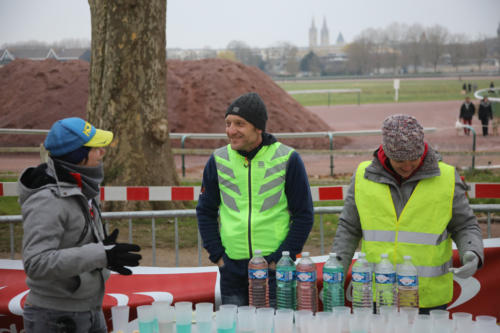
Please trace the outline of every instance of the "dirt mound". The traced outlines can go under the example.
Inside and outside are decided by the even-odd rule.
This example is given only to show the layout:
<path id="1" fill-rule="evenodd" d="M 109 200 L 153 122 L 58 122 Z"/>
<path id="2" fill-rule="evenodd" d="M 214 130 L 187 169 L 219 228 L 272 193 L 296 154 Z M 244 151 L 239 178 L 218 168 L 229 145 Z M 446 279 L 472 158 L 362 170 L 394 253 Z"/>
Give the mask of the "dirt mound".
<path id="1" fill-rule="evenodd" d="M 207 59 L 196 61 L 167 61 L 167 93 L 168 117 L 172 132 L 183 133 L 224 133 L 223 115 L 230 102 L 240 95 L 250 91 L 255 91 L 261 96 L 266 104 L 269 115 L 267 131 L 271 133 L 286 132 L 313 132 L 330 130 L 329 126 L 318 117 L 303 107 L 278 86 L 264 73 L 258 69 L 227 60 L 217 59 Z M 88 95 L 88 86 L 89 64 L 83 61 L 60 62 L 55 60 L 33 61 L 27 60 L 16 60 L 0 69 L 0 128 L 47 129 L 58 119 L 71 116 L 86 117 L 86 106 Z M 43 140 L 43 136 L 9 135 L 0 135 L 0 146 L 18 146 L 37 145 Z M 307 139 L 305 140 L 289 140 L 285 142 L 296 147 L 323 148 L 325 139 Z M 186 147 L 221 145 L 212 141 L 188 140 Z"/>

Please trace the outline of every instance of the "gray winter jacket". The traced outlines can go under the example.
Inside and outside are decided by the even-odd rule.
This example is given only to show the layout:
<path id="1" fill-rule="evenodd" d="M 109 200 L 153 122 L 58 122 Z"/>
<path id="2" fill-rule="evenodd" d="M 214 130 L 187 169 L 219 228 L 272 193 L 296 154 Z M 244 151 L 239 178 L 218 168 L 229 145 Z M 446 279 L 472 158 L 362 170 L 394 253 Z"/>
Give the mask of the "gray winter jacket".
<path id="1" fill-rule="evenodd" d="M 103 241 L 104 235 L 96 200 L 91 200 L 95 219 L 91 218 L 88 201 L 76 184 L 58 180 L 55 174 L 53 161 L 49 159 L 48 166 L 42 165 L 36 168 L 28 168 L 22 174 L 18 182 L 19 200 L 22 210 L 24 234 L 23 239 L 23 263 L 27 278 L 26 282 L 30 290 L 25 302 L 39 307 L 52 309 L 78 312 L 101 307 L 104 294 L 105 282 L 109 276 L 109 272 L 106 268 L 107 262 Z"/>
<path id="2" fill-rule="evenodd" d="M 452 239 L 456 244 L 461 258 L 466 251 L 470 250 L 476 253 L 480 258 L 480 266 L 484 261 L 483 244 L 481 231 L 466 196 L 466 187 L 457 172 L 455 172 L 455 187 L 452 210 L 452 217 L 447 227 L 447 232 L 451 234 Z M 383 166 L 377 157 L 377 151 L 372 162 L 365 170 L 365 178 L 375 182 L 389 185 L 392 198 L 398 218 L 409 199 L 419 180 L 440 175 L 440 170 L 438 164 L 440 157 L 430 146 L 423 164 L 410 178 L 399 183 Z M 340 217 L 332 249 L 342 260 L 346 273 L 362 235 L 361 223 L 355 200 L 355 174 L 351 180 L 347 195 L 344 202 L 344 207 Z M 426 230 L 424 225 L 421 230 Z"/>

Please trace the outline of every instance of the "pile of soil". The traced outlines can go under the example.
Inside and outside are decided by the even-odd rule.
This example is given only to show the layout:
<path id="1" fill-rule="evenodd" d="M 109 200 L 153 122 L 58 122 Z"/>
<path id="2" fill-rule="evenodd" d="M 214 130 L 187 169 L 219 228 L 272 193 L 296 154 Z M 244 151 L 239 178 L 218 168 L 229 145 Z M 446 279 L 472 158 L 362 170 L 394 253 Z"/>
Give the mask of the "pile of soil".
<path id="1" fill-rule="evenodd" d="M 171 60 L 167 61 L 167 111 L 171 132 L 184 133 L 224 133 L 224 114 L 229 104 L 240 95 L 252 91 L 257 92 L 265 102 L 269 116 L 267 131 L 271 133 L 288 132 L 312 132 L 333 130 L 317 116 L 303 107 L 259 69 L 224 59 L 207 59 L 195 61 L 185 61 Z M 0 69 L 0 128 L 37 129 L 49 129 L 53 122 L 61 118 L 75 116 L 86 118 L 86 107 L 88 96 L 89 63 L 80 60 L 63 62 L 50 59 L 45 61 L 15 60 Z M 45 136 L 31 135 L 0 135 L 0 146 L 38 146 Z M 327 139 L 281 140 L 298 148 L 324 148 Z M 210 147 L 220 145 L 221 142 L 188 140 L 185 147 Z M 180 142 L 173 142 L 173 146 L 178 146 Z M 337 147 L 343 144 L 337 141 Z"/>

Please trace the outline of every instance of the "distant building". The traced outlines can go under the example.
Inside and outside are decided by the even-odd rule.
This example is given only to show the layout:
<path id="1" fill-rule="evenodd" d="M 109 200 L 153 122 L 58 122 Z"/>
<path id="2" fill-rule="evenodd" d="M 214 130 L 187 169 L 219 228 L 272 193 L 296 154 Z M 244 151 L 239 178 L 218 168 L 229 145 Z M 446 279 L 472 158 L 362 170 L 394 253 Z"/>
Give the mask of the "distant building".
<path id="1" fill-rule="evenodd" d="M 40 61 L 48 59 L 54 59 L 59 61 L 78 60 L 85 60 L 81 57 L 88 51 L 88 49 L 80 48 L 63 49 L 53 48 L 7 48 L 9 49 L 0 50 L 0 65 L 4 65 L 16 59 L 27 59 L 31 60 Z"/>
<path id="2" fill-rule="evenodd" d="M 314 19 L 313 17 L 311 27 L 309 30 L 309 47 L 312 49 L 316 48 L 318 46 L 317 41 L 317 30 L 315 26 Z"/>
<path id="3" fill-rule="evenodd" d="M 330 44 L 330 33 L 329 29 L 327 25 L 326 19 L 324 16 L 322 27 L 320 33 L 320 43 L 318 44 L 317 30 L 314 21 L 314 17 L 312 20 L 311 26 L 309 29 L 309 50 L 302 50 L 303 55 L 309 51 L 312 51 L 319 56 L 322 57 L 328 56 L 329 57 L 337 57 L 343 58 L 344 53 L 343 48 L 345 45 L 345 41 L 341 32 L 340 31 L 337 38 L 335 44 Z"/>
<path id="4" fill-rule="evenodd" d="M 329 46 L 330 42 L 329 41 L 329 33 L 326 22 L 326 20 L 324 17 L 323 21 L 323 25 L 321 31 L 321 40 L 320 45 L 321 47 L 325 47 Z"/>

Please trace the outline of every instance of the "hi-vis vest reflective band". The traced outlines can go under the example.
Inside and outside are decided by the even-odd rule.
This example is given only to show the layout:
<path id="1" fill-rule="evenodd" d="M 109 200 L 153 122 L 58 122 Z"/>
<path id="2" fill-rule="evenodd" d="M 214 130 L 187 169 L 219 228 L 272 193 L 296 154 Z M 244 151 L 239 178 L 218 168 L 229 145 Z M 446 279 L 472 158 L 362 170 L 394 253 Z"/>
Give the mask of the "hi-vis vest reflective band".
<path id="1" fill-rule="evenodd" d="M 287 165 L 293 149 L 277 142 L 271 145 L 263 146 L 253 159 L 247 162 L 237 151 L 231 149 L 230 145 L 217 149 L 214 154 L 217 169 L 221 201 L 220 209 L 221 239 L 227 255 L 232 259 L 242 259 L 251 258 L 255 249 L 261 250 L 263 255 L 268 255 L 275 251 L 285 238 L 288 232 L 290 219 L 287 200 L 284 190 Z"/>
<path id="2" fill-rule="evenodd" d="M 442 175 L 426 179 L 420 180 L 398 219 L 392 199 L 389 186 L 368 180 L 364 176 L 366 167 L 371 163 L 369 161 L 361 163 L 356 172 L 355 185 L 355 199 L 363 232 L 362 251 L 366 253 L 368 262 L 379 263 L 381 253 L 387 253 L 393 264 L 403 263 L 403 255 L 411 255 L 413 264 L 417 267 L 419 278 L 419 299 L 420 307 L 431 307 L 446 304 L 451 301 L 453 293 L 453 280 L 452 273 L 448 272 L 452 262 L 452 242 L 450 237 L 447 233 L 446 228 L 452 216 L 452 205 L 454 192 L 455 172 L 453 167 L 440 162 L 439 167 Z"/>

